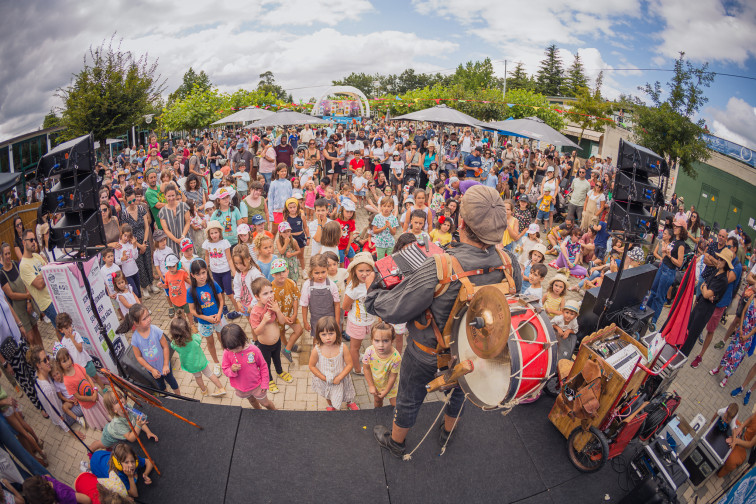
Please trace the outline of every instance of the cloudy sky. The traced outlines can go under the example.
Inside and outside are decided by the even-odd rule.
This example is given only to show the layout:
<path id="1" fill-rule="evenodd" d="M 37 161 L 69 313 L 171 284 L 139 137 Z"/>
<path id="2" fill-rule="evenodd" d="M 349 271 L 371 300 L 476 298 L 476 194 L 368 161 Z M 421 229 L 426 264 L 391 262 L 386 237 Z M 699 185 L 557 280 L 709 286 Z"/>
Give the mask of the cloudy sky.
<path id="1" fill-rule="evenodd" d="M 546 45 L 556 43 L 567 66 L 578 50 L 591 77 L 605 68 L 604 94 L 612 98 L 622 93 L 637 93 L 637 86 L 657 80 L 665 83 L 671 73 L 636 69 L 669 69 L 681 49 L 693 62 L 709 62 L 712 71 L 756 77 L 756 2 L 745 0 L 604 0 L 595 3 L 582 0 L 532 0 L 525 2 L 494 0 L 248 0 L 241 2 L 200 2 L 192 0 L 148 2 L 141 0 L 88 2 L 27 0 L 0 3 L 0 130 L 0 140 L 38 128 L 47 112 L 61 103 L 53 96 L 56 88 L 69 84 L 90 45 L 97 45 L 116 32 L 123 48 L 159 60 L 159 70 L 167 80 L 167 92 L 174 91 L 188 67 L 205 71 L 222 91 L 255 87 L 260 73 L 271 69 L 279 83 L 300 100 L 319 95 L 333 80 L 354 72 L 398 73 L 410 67 L 418 71 L 451 72 L 461 62 L 491 57 L 500 76 L 520 60 L 530 74 L 536 71 Z M 710 100 L 702 114 L 713 133 L 756 149 L 756 81 L 719 76 L 706 94 Z"/>

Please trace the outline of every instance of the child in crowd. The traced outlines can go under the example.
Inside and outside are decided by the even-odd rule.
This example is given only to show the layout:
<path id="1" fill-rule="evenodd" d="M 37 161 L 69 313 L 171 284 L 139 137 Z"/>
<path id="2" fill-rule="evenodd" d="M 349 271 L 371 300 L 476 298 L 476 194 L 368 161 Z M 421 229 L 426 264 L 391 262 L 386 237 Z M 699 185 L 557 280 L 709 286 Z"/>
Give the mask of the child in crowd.
<path id="1" fill-rule="evenodd" d="M 574 350 L 579 328 L 577 318 L 579 311 L 577 303 L 573 301 L 568 301 L 564 306 L 562 313 L 552 318 L 551 322 L 558 339 L 558 346 L 557 350 L 559 359 L 571 359 Z"/>
<path id="2" fill-rule="evenodd" d="M 567 277 L 561 274 L 557 274 L 550 282 L 547 290 L 542 299 L 542 304 L 546 312 L 550 318 L 561 314 L 565 303 L 565 298 L 568 282 Z"/>
<path id="3" fill-rule="evenodd" d="M 321 253 L 321 239 L 324 226 L 329 222 L 328 214 L 328 204 L 325 199 L 319 198 L 314 201 L 313 208 L 313 214 L 314 218 L 309 218 L 308 227 L 309 235 L 311 238 L 311 256 Z"/>
<path id="4" fill-rule="evenodd" d="M 342 235 L 342 228 L 338 221 L 328 221 L 322 229 L 321 238 L 321 245 L 320 252 L 321 254 L 328 251 L 334 252 L 339 257 L 339 246 Z"/>
<path id="5" fill-rule="evenodd" d="M 0 403 L 0 412 L 11 427 L 15 430 L 17 439 L 26 450 L 36 458 L 38 462 L 47 467 L 48 463 L 47 455 L 42 448 L 43 444 L 32 427 L 27 423 L 22 414 L 20 406 L 15 398 L 9 398 L 4 389 L 0 386 L 0 401 L 6 401 L 5 405 Z"/>
<path id="6" fill-rule="evenodd" d="M 413 234 L 419 242 L 426 226 L 426 213 L 421 210 L 417 209 L 412 211 L 410 215 L 410 219 L 409 232 Z"/>
<path id="7" fill-rule="evenodd" d="M 71 420 L 77 422 L 84 427 L 85 423 L 82 410 L 76 398 L 68 392 L 63 381 L 63 371 L 56 359 L 51 362 L 51 371 L 50 375 L 54 382 L 56 393 L 61 402 L 63 411 Z"/>
<path id="8" fill-rule="evenodd" d="M 329 186 L 326 190 L 325 196 L 324 198 L 327 203 L 328 207 L 328 217 L 331 219 L 335 219 L 338 213 L 340 206 L 339 202 L 336 197 L 335 191 L 333 187 Z"/>
<path id="9" fill-rule="evenodd" d="M 180 268 L 188 273 L 189 275 L 190 271 L 191 263 L 199 258 L 194 252 L 195 250 L 193 241 L 189 238 L 183 238 L 180 242 L 181 255 L 180 260 Z"/>
<path id="10" fill-rule="evenodd" d="M 114 281 L 114 289 L 116 293 L 116 299 L 121 313 L 124 317 L 132 305 L 142 301 L 134 294 L 132 286 L 127 282 L 125 277 L 122 272 L 117 272 Z"/>
<path id="11" fill-rule="evenodd" d="M 350 259 L 355 254 L 351 248 L 351 244 L 353 240 L 356 227 L 354 218 L 355 214 L 355 204 L 350 200 L 345 198 L 337 216 L 336 221 L 341 226 L 341 235 L 338 246 L 340 261 L 341 265 L 345 266 L 346 259 Z"/>
<path id="12" fill-rule="evenodd" d="M 304 329 L 315 335 L 314 331 L 320 318 L 331 316 L 340 322 L 341 312 L 339 292 L 336 284 L 327 278 L 328 262 L 323 253 L 310 257 L 310 269 L 308 278 L 302 286 L 300 304 L 302 311 Z"/>
<path id="13" fill-rule="evenodd" d="M 542 282 L 546 277 L 548 273 L 548 269 L 543 263 L 536 263 L 530 268 L 529 279 L 529 287 L 523 291 L 523 296 L 531 296 L 538 299 L 538 303 L 540 306 L 540 301 L 543 296 Z"/>
<path id="14" fill-rule="evenodd" d="M 370 334 L 370 328 L 375 320 L 375 317 L 367 312 L 364 302 L 367 295 L 367 287 L 372 284 L 375 276 L 373 257 L 364 251 L 354 256 L 347 269 L 348 277 L 342 306 L 344 311 L 348 311 L 346 331 L 350 339 L 350 352 L 353 364 L 354 373 L 358 375 L 362 374 L 359 358 L 359 352 L 362 341 Z"/>
<path id="15" fill-rule="evenodd" d="M 208 278 L 208 270 L 205 261 L 200 259 L 193 262 L 191 268 L 191 287 L 187 293 L 187 301 L 191 314 L 198 322 L 199 333 L 206 340 L 209 353 L 214 362 L 214 375 L 220 376 L 221 369 L 217 355 L 213 337 L 214 333 L 219 335 L 226 322 L 223 312 L 224 300 L 220 286 L 213 280 Z"/>
<path id="16" fill-rule="evenodd" d="M 220 187 L 217 191 L 210 195 L 210 199 L 217 202 L 218 207 L 210 216 L 211 222 L 216 221 L 221 225 L 219 229 L 222 233 L 221 239 L 227 240 L 231 247 L 237 243 L 237 224 L 242 218 L 241 213 L 238 208 L 232 205 L 232 200 L 236 195 L 235 190 L 229 187 Z"/>
<path id="17" fill-rule="evenodd" d="M 394 202 L 392 198 L 388 197 L 384 197 L 380 203 L 380 213 L 373 218 L 372 225 L 372 230 L 378 259 L 381 259 L 390 253 L 395 244 L 394 234 L 399 227 L 399 223 L 396 217 L 392 213 L 394 209 Z"/>
<path id="18" fill-rule="evenodd" d="M 537 245 L 541 244 L 539 226 L 532 222 L 528 227 L 526 234 L 522 239 L 521 243 L 522 251 L 519 256 L 519 262 L 523 267 L 530 260 L 530 251 L 534 249 Z M 545 247 L 543 253 L 545 256 Z"/>
<path id="19" fill-rule="evenodd" d="M 252 228 L 250 229 L 251 233 L 251 248 L 250 252 L 253 259 L 257 260 L 257 249 L 255 245 L 255 239 L 259 236 L 263 235 L 273 239 L 274 237 L 273 233 L 272 233 L 265 228 L 266 223 L 260 215 L 254 215 L 251 220 Z M 249 242 L 248 245 L 249 248 Z"/>
<path id="20" fill-rule="evenodd" d="M 271 266 L 271 273 L 273 277 L 272 285 L 275 299 L 279 305 L 284 318 L 284 323 L 279 323 L 279 335 L 284 347 L 281 352 L 288 361 L 292 363 L 292 352 L 299 351 L 296 342 L 303 333 L 303 329 L 297 317 L 299 307 L 300 291 L 296 283 L 292 279 L 288 278 L 288 273 L 286 263 L 281 259 L 276 259 Z M 292 334 L 287 340 L 286 336 L 286 328 L 287 324 L 292 330 Z"/>
<path id="21" fill-rule="evenodd" d="M 553 204 L 553 196 L 551 195 L 551 191 L 549 187 L 544 187 L 543 192 L 543 196 L 538 200 L 537 204 L 536 225 L 541 224 L 545 227 L 549 221 L 551 211 Z"/>
<path id="22" fill-rule="evenodd" d="M 299 199 L 303 199 L 304 195 L 300 180 L 298 177 L 294 177 L 291 179 L 292 187 L 292 197 Z"/>
<path id="23" fill-rule="evenodd" d="M 197 253 L 201 253 L 201 245 L 204 241 L 206 233 L 205 229 L 207 224 L 203 209 L 198 203 L 188 198 L 186 202 L 189 209 L 190 217 L 190 223 L 189 234 L 192 244 L 197 244 L 195 252 Z"/>
<path id="24" fill-rule="evenodd" d="M 60 348 L 56 355 L 56 359 L 61 367 L 63 374 L 63 381 L 68 393 L 76 398 L 81 407 L 84 418 L 89 427 L 100 430 L 110 421 L 106 410 L 94 382 L 87 374 L 84 368 L 74 362 L 66 348 Z"/>
<path id="25" fill-rule="evenodd" d="M 398 378 L 401 361 L 401 353 L 393 346 L 396 336 L 393 326 L 380 320 L 371 329 L 371 344 L 366 350 L 362 359 L 363 369 L 369 392 L 374 397 L 374 408 L 383 407 L 383 401 L 387 398 L 392 406 L 396 406 L 396 398 L 398 387 Z"/>
<path id="26" fill-rule="evenodd" d="M 528 281 L 531 269 L 534 264 L 543 264 L 547 250 L 545 246 L 539 243 L 533 247 L 533 248 L 528 254 L 528 260 L 523 266 L 523 272 L 522 291 L 526 290 L 530 285 L 529 281 Z"/>
<path id="27" fill-rule="evenodd" d="M 403 228 L 405 220 L 410 219 L 411 210 L 414 203 L 414 198 L 411 196 L 403 200 L 403 204 L 404 208 L 400 217 L 399 216 L 399 221 Z"/>
<path id="28" fill-rule="evenodd" d="M 242 244 L 247 247 L 251 256 L 254 252 L 254 248 L 253 237 L 250 228 L 247 224 L 239 224 L 237 228 L 238 238 L 238 244 Z"/>
<path id="29" fill-rule="evenodd" d="M 169 329 L 171 340 L 170 346 L 178 353 L 181 367 L 185 371 L 192 374 L 200 388 L 202 396 L 208 395 L 208 390 L 202 377 L 203 375 L 215 385 L 216 391 L 210 395 L 213 397 L 222 397 L 226 395 L 226 391 L 219 380 L 213 373 L 210 367 L 207 359 L 201 347 L 201 343 L 202 337 L 198 334 L 193 334 L 187 321 L 183 318 L 177 318 L 172 321 Z"/>
<path id="30" fill-rule="evenodd" d="M 368 252 L 375 258 L 376 248 L 373 239 L 371 226 L 365 226 L 355 237 L 351 246 L 352 249 L 355 254 L 361 252 Z"/>
<path id="31" fill-rule="evenodd" d="M 104 450 L 95 451 L 90 457 L 90 470 L 97 477 L 99 482 L 109 490 L 122 497 L 134 499 L 138 497 L 137 483 L 139 473 L 143 472 L 142 476 L 145 484 L 149 485 L 153 482 L 149 476 L 154 467 L 151 461 L 138 456 L 132 447 L 125 443 L 118 443 L 113 448 L 112 452 Z"/>
<path id="32" fill-rule="evenodd" d="M 116 264 L 120 266 L 123 273 L 127 281 L 132 288 L 137 297 L 141 298 L 141 291 L 139 279 L 138 268 L 136 262 L 139 252 L 136 246 L 136 239 L 133 235 L 131 225 L 125 224 L 121 226 L 121 234 L 120 241 L 121 247 L 117 252 L 115 259 Z"/>
<path id="33" fill-rule="evenodd" d="M 174 254 L 171 248 L 167 246 L 167 234 L 161 229 L 156 229 L 153 234 L 153 239 L 156 246 L 152 253 L 153 257 L 153 264 L 157 269 L 158 275 L 155 276 L 157 280 L 158 287 L 162 287 L 165 291 L 166 296 L 168 296 L 168 292 L 164 285 L 164 275 L 167 270 L 165 264 L 165 260 L 168 256 Z"/>
<path id="34" fill-rule="evenodd" d="M 355 389 L 349 374 L 352 368 L 352 358 L 342 342 L 340 329 L 336 319 L 332 316 L 323 316 L 318 320 L 313 332 L 314 345 L 309 360 L 309 368 L 312 374 L 312 389 L 319 395 L 325 398 L 328 404 L 326 411 L 335 411 L 341 408 L 341 402 L 346 402 L 349 409 L 354 410 L 360 410 L 355 401 Z"/>
<path id="35" fill-rule="evenodd" d="M 296 282 L 299 277 L 299 268 L 300 266 L 298 258 L 300 252 L 304 253 L 304 248 L 300 249 L 299 245 L 292 235 L 292 229 L 288 222 L 285 221 L 278 225 L 278 236 L 275 242 L 275 247 L 278 253 L 277 255 L 284 260 L 287 265 L 291 278 Z"/>
<path id="36" fill-rule="evenodd" d="M 346 269 L 341 267 L 338 259 L 338 255 L 332 251 L 328 251 L 323 253 L 326 258 L 328 266 L 328 272 L 327 270 L 329 280 L 336 284 L 339 292 L 339 296 L 342 300 L 346 287 L 346 281 L 348 277 L 348 273 Z M 347 342 L 348 339 L 344 338 Z"/>
<path id="37" fill-rule="evenodd" d="M 268 368 L 269 391 L 274 394 L 279 391 L 271 372 L 270 367 L 272 361 L 278 376 L 286 383 L 293 381 L 293 377 L 287 372 L 283 371 L 280 358 L 281 344 L 279 329 L 279 324 L 285 323 L 285 318 L 278 303 L 275 299 L 271 282 L 264 278 L 258 278 L 253 281 L 251 287 L 257 302 L 251 310 L 249 319 L 256 345 L 260 348 Z"/>
<path id="38" fill-rule="evenodd" d="M 222 230 L 222 226 L 220 222 L 214 220 L 207 223 L 207 237 L 202 247 L 205 251 L 205 263 L 209 265 L 212 276 L 214 281 L 221 286 L 222 292 L 229 296 L 234 304 L 232 279 L 235 274 L 231 252 L 232 245 L 227 239 L 223 238 Z M 235 319 L 241 315 L 237 311 L 227 313 L 228 319 Z M 234 237 L 234 243 L 238 238 Z"/>
<path id="39" fill-rule="evenodd" d="M 305 183 L 304 188 L 304 197 L 305 217 L 308 222 L 310 222 L 313 220 L 315 205 L 317 195 L 315 191 L 315 186 L 314 181 L 310 179 Z"/>
<path id="40" fill-rule="evenodd" d="M 289 198 L 286 202 L 284 220 L 289 226 L 291 232 L 291 236 L 296 242 L 297 248 L 297 252 L 296 256 L 299 260 L 299 267 L 304 270 L 304 251 L 309 235 L 309 229 L 306 228 L 303 213 L 299 201 L 295 198 Z M 294 273 L 290 265 L 290 274 Z M 295 281 L 298 277 L 291 276 Z M 280 224 L 279 226 L 279 234 L 280 232 Z"/>
<path id="41" fill-rule="evenodd" d="M 270 281 L 272 277 L 270 273 L 270 268 L 273 260 L 279 257 L 273 254 L 274 246 L 274 239 L 264 234 L 259 234 L 255 237 L 254 242 L 255 248 L 257 252 L 256 262 L 263 276 Z"/>
<path id="42" fill-rule="evenodd" d="M 147 418 L 143 414 L 138 417 L 131 411 L 128 411 L 129 407 L 126 399 L 120 391 L 108 391 L 103 398 L 104 404 L 112 420 L 103 428 L 102 435 L 100 442 L 102 445 L 101 449 L 109 449 L 118 444 L 124 442 L 136 442 L 139 434 L 144 431 L 147 438 L 157 442 L 158 438 L 151 430 L 147 424 Z M 129 423 L 129 419 L 136 433 L 132 432 Z"/>
<path id="43" fill-rule="evenodd" d="M 737 428 L 739 423 L 737 418 L 739 410 L 739 406 L 736 402 L 732 402 L 728 406 L 718 409 L 710 422 L 716 422 L 716 426 L 715 429 L 725 433 L 728 437 L 732 435 L 732 432 Z"/>
<path id="44" fill-rule="evenodd" d="M 355 175 L 352 180 L 353 190 L 354 188 L 354 194 L 358 200 L 357 204 L 360 208 L 364 207 L 365 203 L 365 196 L 367 185 L 367 179 L 365 178 L 364 169 L 361 168 L 356 170 Z"/>
<path id="45" fill-rule="evenodd" d="M 237 396 L 248 401 L 256 410 L 264 407 L 270 410 L 277 409 L 267 396 L 267 391 L 269 387 L 268 373 L 268 367 L 259 348 L 255 345 L 250 343 L 243 329 L 238 324 L 230 324 L 221 331 L 220 339 L 223 350 L 223 372 L 229 379 L 229 383 L 236 391 Z"/>
<path id="46" fill-rule="evenodd" d="M 165 337 L 163 332 L 158 326 L 151 324 L 152 318 L 150 311 L 144 306 L 140 304 L 135 304 L 130 308 L 117 332 L 124 334 L 133 327 L 134 329 L 131 341 L 137 362 L 149 372 L 156 381 L 160 390 L 166 390 L 166 381 L 170 386 L 174 394 L 180 395 L 179 385 L 172 373 L 170 362 L 169 343 Z"/>
<path id="47" fill-rule="evenodd" d="M 246 198 L 248 191 L 248 184 L 250 180 L 250 176 L 246 169 L 245 165 L 242 163 L 238 163 L 236 167 L 236 171 L 232 175 L 235 181 L 236 185 L 236 191 L 240 198 Z"/>
<path id="48" fill-rule="evenodd" d="M 441 215 L 438 219 L 434 228 L 430 233 L 430 239 L 442 248 L 452 242 L 452 238 L 453 220 L 449 217 Z"/>
<path id="49" fill-rule="evenodd" d="M 116 299 L 116 292 L 114 288 L 114 280 L 116 273 L 121 272 L 121 268 L 115 264 L 115 250 L 110 247 L 106 247 L 102 253 L 102 259 L 103 263 L 100 269 L 105 280 L 106 287 L 106 291 L 111 299 L 115 301 Z M 121 312 L 116 310 L 119 320 L 121 319 Z"/>
<path id="50" fill-rule="evenodd" d="M 179 316 L 188 315 L 189 311 L 186 301 L 186 285 L 190 283 L 190 278 L 188 273 L 183 269 L 179 269 L 179 259 L 176 255 L 171 255 L 166 258 L 165 264 L 168 270 L 164 276 L 164 281 L 169 293 L 168 296 L 170 305 L 169 312 L 169 317 L 173 318 L 177 312 Z"/>
<path id="51" fill-rule="evenodd" d="M 236 271 L 233 282 L 234 296 L 237 303 L 240 307 L 243 315 L 248 317 L 251 309 L 256 302 L 251 287 L 252 282 L 256 279 L 262 277 L 262 273 L 249 252 L 249 250 L 243 243 L 239 243 L 233 250 L 232 255 Z"/>

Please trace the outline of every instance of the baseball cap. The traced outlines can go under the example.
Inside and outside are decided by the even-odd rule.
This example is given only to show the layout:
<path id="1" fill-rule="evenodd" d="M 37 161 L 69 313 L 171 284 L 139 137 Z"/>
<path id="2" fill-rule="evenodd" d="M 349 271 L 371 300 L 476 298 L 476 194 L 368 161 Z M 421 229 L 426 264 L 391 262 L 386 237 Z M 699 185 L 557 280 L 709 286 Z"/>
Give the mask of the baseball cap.
<path id="1" fill-rule="evenodd" d="M 392 155 L 393 156 L 395 156 L 400 155 L 399 151 L 394 151 Z"/>
<path id="2" fill-rule="evenodd" d="M 167 235 L 166 234 L 163 230 L 160 229 L 156 229 L 153 235 L 153 239 L 156 243 L 162 240 L 167 239 Z"/>
<path id="3" fill-rule="evenodd" d="M 683 227 L 681 228 L 687 229 L 687 221 L 682 217 L 678 217 L 674 219 L 674 221 L 673 225 L 676 226 Z"/>
<path id="4" fill-rule="evenodd" d="M 258 214 L 256 214 L 252 216 L 250 220 L 252 225 L 259 225 L 264 224 L 265 221 L 262 215 Z"/>
<path id="5" fill-rule="evenodd" d="M 271 263 L 270 274 L 282 272 L 287 270 L 287 266 L 285 261 L 282 259 L 276 259 Z"/>
<path id="6" fill-rule="evenodd" d="M 165 264 L 167 268 L 168 267 L 177 266 L 179 262 L 179 258 L 175 255 L 171 254 L 172 255 L 167 256 L 165 260 Z"/>
<path id="7" fill-rule="evenodd" d="M 193 247 L 193 243 L 191 239 L 187 237 L 184 237 L 180 242 L 180 247 L 181 251 L 185 251 L 192 248 Z"/>
<path id="8" fill-rule="evenodd" d="M 540 228 L 538 224 L 534 223 L 531 223 L 528 227 L 527 234 L 533 234 L 538 233 L 540 232 Z"/>
<path id="9" fill-rule="evenodd" d="M 476 185 L 469 188 L 462 199 L 460 210 L 460 216 L 483 243 L 493 245 L 501 242 L 504 233 L 507 228 L 507 212 L 503 201 L 497 191 L 493 188 L 481 185 Z"/>
<path id="10" fill-rule="evenodd" d="M 553 166 L 549 166 L 546 171 L 547 173 L 550 172 L 554 172 L 555 170 Z"/>
<path id="11" fill-rule="evenodd" d="M 237 226 L 237 235 L 247 235 L 250 233 L 250 229 L 248 224 L 246 224 L 242 223 Z"/>
<path id="12" fill-rule="evenodd" d="M 354 212 L 356 209 L 355 205 L 353 201 L 349 199 L 345 199 L 342 204 L 342 207 L 344 211 L 350 211 Z"/>
<path id="13" fill-rule="evenodd" d="M 213 203 L 210 201 L 209 201 L 205 203 L 204 208 L 207 209 L 214 209 L 215 207 L 214 203 Z"/>
<path id="14" fill-rule="evenodd" d="M 288 231 L 291 231 L 291 227 L 289 223 L 285 221 L 284 221 L 279 224 L 278 228 L 278 232 L 281 233 Z"/>
<path id="15" fill-rule="evenodd" d="M 235 194 L 235 190 L 229 187 L 221 187 L 208 197 L 213 200 L 225 198 L 227 197 L 232 198 Z"/>

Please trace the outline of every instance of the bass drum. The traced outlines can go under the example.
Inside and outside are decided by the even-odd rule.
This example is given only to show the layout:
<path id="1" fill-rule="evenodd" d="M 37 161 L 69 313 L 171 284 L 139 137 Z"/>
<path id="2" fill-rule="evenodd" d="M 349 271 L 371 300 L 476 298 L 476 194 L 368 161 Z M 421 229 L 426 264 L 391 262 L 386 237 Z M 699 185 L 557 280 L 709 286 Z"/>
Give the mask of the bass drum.
<path id="1" fill-rule="evenodd" d="M 557 360 L 557 339 L 549 319 L 543 310 L 538 314 L 533 304 L 525 302 L 516 297 L 507 297 L 511 319 L 507 344 L 502 352 L 491 358 L 481 358 L 476 352 L 467 336 L 468 318 L 468 310 L 463 310 L 452 327 L 451 353 L 461 362 L 467 359 L 473 361 L 474 371 L 459 378 L 458 382 L 462 390 L 469 395 L 469 399 L 477 406 L 484 409 L 495 409 L 514 399 L 521 399 L 538 392 L 549 378 L 556 372 Z"/>

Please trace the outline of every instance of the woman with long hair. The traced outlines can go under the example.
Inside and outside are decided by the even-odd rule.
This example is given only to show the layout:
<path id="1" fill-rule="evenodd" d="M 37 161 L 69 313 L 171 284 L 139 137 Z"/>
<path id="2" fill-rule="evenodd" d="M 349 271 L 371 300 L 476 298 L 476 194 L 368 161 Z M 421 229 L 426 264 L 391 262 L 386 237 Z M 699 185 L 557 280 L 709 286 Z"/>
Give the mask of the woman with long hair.
<path id="1" fill-rule="evenodd" d="M 667 293 L 669 288 L 675 280 L 676 271 L 682 266 L 685 252 L 685 241 L 687 238 L 687 224 L 684 219 L 675 218 L 673 226 L 673 242 L 662 250 L 662 259 L 652 285 L 647 305 L 654 313 L 652 320 L 652 326 L 655 326 L 667 297 Z"/>
<path id="2" fill-rule="evenodd" d="M 131 227 L 133 235 L 137 242 L 137 246 L 139 253 L 136 259 L 139 275 L 140 286 L 144 297 L 149 298 L 151 293 L 155 294 L 161 291 L 157 287 L 152 285 L 153 279 L 153 269 L 152 256 L 149 237 L 150 223 L 149 210 L 144 206 L 139 204 L 136 192 L 132 187 L 125 188 L 125 199 L 126 205 L 121 213 L 121 221 Z"/>
<path id="3" fill-rule="evenodd" d="M 24 229 L 23 221 L 20 216 L 16 216 L 13 221 L 14 239 L 13 247 L 16 258 L 16 260 L 20 262 L 23 257 L 23 249 L 24 251 L 23 241 L 21 237 L 21 234 Z"/>

